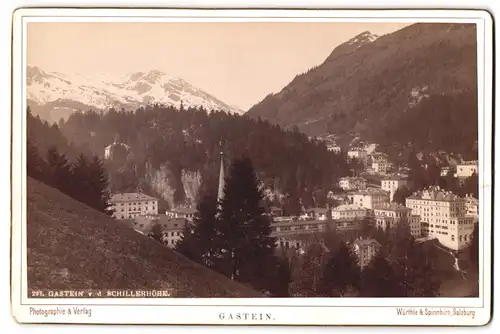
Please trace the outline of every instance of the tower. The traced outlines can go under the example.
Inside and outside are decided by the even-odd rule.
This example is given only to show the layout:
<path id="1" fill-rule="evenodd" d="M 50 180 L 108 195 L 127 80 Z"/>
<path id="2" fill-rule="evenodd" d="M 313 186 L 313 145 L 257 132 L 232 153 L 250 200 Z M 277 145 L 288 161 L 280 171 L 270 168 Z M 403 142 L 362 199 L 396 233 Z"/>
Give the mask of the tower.
<path id="1" fill-rule="evenodd" d="M 217 198 L 218 206 L 220 206 L 220 204 L 224 196 L 225 178 L 224 167 L 224 158 L 223 153 L 221 150 L 220 155 L 221 159 L 220 166 L 219 182 L 218 189 L 218 193 Z"/>

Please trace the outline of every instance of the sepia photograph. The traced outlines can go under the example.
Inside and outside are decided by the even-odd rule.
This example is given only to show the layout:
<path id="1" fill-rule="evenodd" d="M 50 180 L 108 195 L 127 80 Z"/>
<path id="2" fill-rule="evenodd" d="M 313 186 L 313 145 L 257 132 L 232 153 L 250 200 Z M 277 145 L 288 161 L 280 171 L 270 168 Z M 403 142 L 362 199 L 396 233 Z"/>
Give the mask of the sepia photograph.
<path id="1" fill-rule="evenodd" d="M 23 128 L 18 150 L 23 204 L 23 222 L 17 221 L 22 248 L 17 276 L 21 300 L 58 303 L 57 299 L 91 299 L 98 304 L 105 299 L 204 300 L 216 303 L 219 298 L 269 299 L 261 304 L 286 305 L 295 301 L 360 302 L 370 299 L 375 307 L 381 297 L 410 305 L 394 310 L 394 317 L 420 316 L 442 322 L 463 317 L 473 322 L 475 311 L 460 301 L 484 302 L 489 286 L 491 213 L 484 217 L 481 208 L 490 207 L 491 189 L 480 185 L 491 178 L 491 135 L 490 110 L 485 108 L 484 53 L 485 27 L 472 20 L 380 19 L 334 20 L 227 20 L 212 13 L 212 19 L 136 20 L 31 20 L 24 22 L 19 84 L 22 98 L 13 114 Z M 44 322 L 51 316 L 78 314 L 83 321 L 92 321 L 92 309 L 76 302 L 75 307 L 30 307 L 28 315 Z M 271 313 L 233 313 L 218 313 L 218 320 L 275 320 Z M 426 298 L 435 299 L 436 308 L 413 307 L 410 300 L 417 300 L 424 307 Z M 451 309 L 443 308 L 443 298 L 457 301 Z"/>

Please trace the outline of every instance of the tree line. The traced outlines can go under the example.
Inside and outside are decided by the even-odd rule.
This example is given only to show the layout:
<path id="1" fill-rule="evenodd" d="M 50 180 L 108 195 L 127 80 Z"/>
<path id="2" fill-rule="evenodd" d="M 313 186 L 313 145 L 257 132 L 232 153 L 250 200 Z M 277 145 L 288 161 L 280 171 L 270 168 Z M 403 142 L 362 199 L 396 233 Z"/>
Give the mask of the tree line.
<path id="1" fill-rule="evenodd" d="M 149 181 L 147 176 L 151 171 L 166 166 L 173 179 L 172 185 L 175 189 L 174 198 L 175 205 L 184 204 L 187 199 L 181 179 L 182 172 L 200 172 L 203 178 L 211 177 L 217 174 L 219 152 L 223 149 L 227 158 L 232 159 L 244 154 L 251 159 L 258 173 L 259 178 L 268 189 L 282 195 L 278 196 L 288 214 L 298 214 L 302 206 L 307 207 L 319 206 L 324 198 L 321 194 L 326 193 L 337 183 L 338 178 L 350 174 L 351 166 L 343 156 L 328 152 L 324 143 L 314 140 L 309 140 L 307 136 L 297 131 L 287 131 L 278 126 L 258 119 L 216 111 L 208 112 L 201 108 L 183 108 L 177 109 L 171 106 L 151 105 L 132 111 L 112 110 L 105 113 L 90 111 L 72 114 L 67 120 L 59 123 L 60 130 L 73 144 L 79 145 L 96 154 L 101 155 L 104 148 L 116 140 L 129 146 L 130 152 L 119 166 L 109 167 L 111 189 L 117 192 L 143 188 L 147 190 Z"/>
<path id="2" fill-rule="evenodd" d="M 28 111 L 28 136 L 26 149 L 27 167 L 27 175 L 61 191 L 71 197 L 99 211 L 110 213 L 107 209 L 109 199 L 107 174 L 102 162 L 97 156 L 88 157 L 82 152 L 72 160 L 67 157 L 66 153 L 61 152 L 59 148 L 63 147 L 67 149 L 75 146 L 70 145 L 62 138 L 57 135 L 58 129 L 53 128 L 34 117 Z M 46 138 L 42 137 L 41 138 L 35 137 L 34 132 L 29 131 L 32 126 L 44 129 L 46 133 L 50 133 L 55 134 L 58 139 L 58 145 L 49 146 L 43 154 L 39 150 L 38 143 L 45 143 L 41 147 L 46 147 Z"/>

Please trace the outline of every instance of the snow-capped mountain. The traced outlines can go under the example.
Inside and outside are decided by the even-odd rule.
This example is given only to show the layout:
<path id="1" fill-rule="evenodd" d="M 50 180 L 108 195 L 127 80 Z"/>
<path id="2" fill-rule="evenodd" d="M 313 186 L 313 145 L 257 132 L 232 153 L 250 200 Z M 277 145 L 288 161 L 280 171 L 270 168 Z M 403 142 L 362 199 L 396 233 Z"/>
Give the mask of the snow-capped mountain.
<path id="1" fill-rule="evenodd" d="M 61 117 L 66 118 L 74 111 L 92 109 L 106 110 L 110 108 L 119 108 L 132 109 L 151 103 L 156 103 L 178 107 L 182 104 L 186 107 L 192 106 L 196 107 L 201 106 L 207 110 L 223 110 L 228 112 L 242 114 L 241 110 L 226 104 L 215 97 L 189 83 L 181 78 L 175 77 L 156 70 L 148 72 L 138 72 L 118 78 L 112 78 L 106 74 L 87 76 L 80 74 L 71 75 L 54 72 L 45 72 L 37 67 L 27 67 L 27 94 L 28 104 L 32 109 L 33 113 L 49 121 L 58 121 Z"/>
<path id="2" fill-rule="evenodd" d="M 358 48 L 365 44 L 370 43 L 374 41 L 379 38 L 379 36 L 368 31 L 366 31 L 359 34 L 351 39 L 345 44 L 349 45 L 353 45 Z"/>

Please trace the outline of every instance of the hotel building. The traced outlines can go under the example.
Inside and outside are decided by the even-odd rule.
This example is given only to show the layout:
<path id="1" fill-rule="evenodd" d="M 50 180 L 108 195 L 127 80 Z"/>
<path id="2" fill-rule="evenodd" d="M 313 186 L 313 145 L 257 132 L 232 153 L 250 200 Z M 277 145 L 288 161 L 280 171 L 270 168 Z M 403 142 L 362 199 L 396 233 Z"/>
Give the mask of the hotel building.
<path id="1" fill-rule="evenodd" d="M 367 217 L 371 217 L 371 211 L 366 208 L 360 206 L 356 204 L 344 204 L 336 207 L 332 209 L 332 219 L 337 220 L 351 220 L 358 219 L 360 220 Z"/>
<path id="2" fill-rule="evenodd" d="M 385 204 L 378 205 L 374 207 L 375 225 L 385 230 L 387 228 L 395 228 L 399 223 L 407 224 L 410 230 L 411 235 L 417 238 L 421 236 L 420 216 L 416 215 L 412 215 L 412 210 L 402 205 L 395 203 L 383 203 Z"/>
<path id="3" fill-rule="evenodd" d="M 369 188 L 371 189 L 362 190 L 348 193 L 347 195 L 351 203 L 367 209 L 372 209 L 376 206 L 385 203 L 389 203 L 390 199 L 390 193 L 384 190 L 375 188 Z"/>
<path id="4" fill-rule="evenodd" d="M 462 198 L 450 192 L 444 191 L 435 186 L 422 191 L 417 192 L 406 199 L 406 206 L 411 209 L 413 214 L 419 215 L 421 219 L 422 235 L 434 237 L 438 239 L 441 244 L 453 250 L 459 250 L 465 247 L 470 243 L 476 219 L 467 215 L 466 201 Z"/>
<path id="5" fill-rule="evenodd" d="M 114 210 L 112 217 L 118 219 L 131 219 L 138 216 L 149 215 L 158 215 L 158 201 L 156 198 L 140 193 L 120 193 L 112 196 L 108 203 L 110 209 Z"/>
<path id="6" fill-rule="evenodd" d="M 359 177 L 341 177 L 339 181 L 339 187 L 344 190 L 346 191 L 357 190 L 362 190 L 366 189 L 367 185 L 367 181 L 365 178 Z"/>

